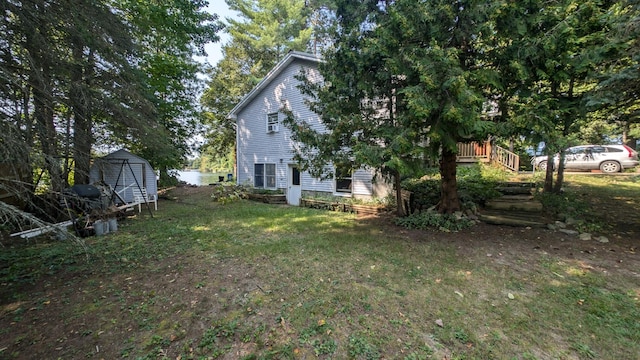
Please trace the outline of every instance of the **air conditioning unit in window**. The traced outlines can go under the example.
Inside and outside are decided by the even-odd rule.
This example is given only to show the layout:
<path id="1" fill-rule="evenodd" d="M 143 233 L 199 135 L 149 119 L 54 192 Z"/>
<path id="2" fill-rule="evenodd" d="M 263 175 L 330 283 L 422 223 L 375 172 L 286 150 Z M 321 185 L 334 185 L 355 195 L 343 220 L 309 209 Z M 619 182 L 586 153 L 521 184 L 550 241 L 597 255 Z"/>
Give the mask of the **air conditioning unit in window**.
<path id="1" fill-rule="evenodd" d="M 268 124 L 267 131 L 269 133 L 278 132 L 279 130 L 278 124 Z"/>

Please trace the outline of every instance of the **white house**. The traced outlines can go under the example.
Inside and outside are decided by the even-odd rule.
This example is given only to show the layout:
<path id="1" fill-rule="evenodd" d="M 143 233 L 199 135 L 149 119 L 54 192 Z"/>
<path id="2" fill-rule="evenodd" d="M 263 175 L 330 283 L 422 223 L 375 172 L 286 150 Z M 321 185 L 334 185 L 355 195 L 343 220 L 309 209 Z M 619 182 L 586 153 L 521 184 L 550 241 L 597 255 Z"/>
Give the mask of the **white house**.
<path id="1" fill-rule="evenodd" d="M 264 79 L 241 100 L 231 111 L 228 117 L 236 121 L 237 129 L 237 182 L 241 184 L 248 183 L 255 187 L 275 190 L 280 189 L 285 192 L 289 204 L 297 206 L 303 193 L 321 193 L 341 196 L 365 198 L 386 196 L 389 189 L 385 184 L 373 184 L 373 172 L 361 169 L 344 173 L 339 179 L 323 180 L 311 177 L 307 172 L 301 172 L 293 157 L 296 144 L 291 138 L 291 132 L 280 123 L 286 117 L 280 110 L 284 105 L 299 119 L 303 119 L 320 131 L 324 128 L 318 115 L 308 108 L 298 87 L 300 81 L 295 78 L 305 68 L 309 81 L 322 81 L 317 67 L 321 59 L 311 54 L 300 52 L 290 52 L 268 73 Z"/>

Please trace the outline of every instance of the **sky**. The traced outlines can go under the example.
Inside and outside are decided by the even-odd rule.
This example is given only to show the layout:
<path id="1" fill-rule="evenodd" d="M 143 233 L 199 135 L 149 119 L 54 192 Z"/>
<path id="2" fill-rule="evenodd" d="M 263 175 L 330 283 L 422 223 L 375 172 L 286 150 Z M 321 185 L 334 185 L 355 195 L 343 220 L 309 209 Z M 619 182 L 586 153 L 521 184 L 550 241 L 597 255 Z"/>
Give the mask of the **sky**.
<path id="1" fill-rule="evenodd" d="M 201 58 L 198 60 L 208 63 L 213 66 L 222 58 L 221 46 L 229 40 L 229 35 L 223 31 L 219 35 L 221 39 L 219 42 L 207 44 L 205 48 L 208 55 L 205 59 Z M 206 9 L 210 12 L 218 15 L 220 19 L 224 20 L 226 18 L 237 18 L 237 13 L 229 9 L 228 6 L 224 0 L 209 0 L 209 4 Z"/>

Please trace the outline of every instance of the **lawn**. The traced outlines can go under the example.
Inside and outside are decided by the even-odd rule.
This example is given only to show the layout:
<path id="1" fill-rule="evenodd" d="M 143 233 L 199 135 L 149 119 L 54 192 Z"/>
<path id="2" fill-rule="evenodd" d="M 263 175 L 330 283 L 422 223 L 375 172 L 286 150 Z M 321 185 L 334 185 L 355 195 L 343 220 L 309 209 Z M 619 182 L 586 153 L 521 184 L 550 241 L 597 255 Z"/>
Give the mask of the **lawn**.
<path id="1" fill-rule="evenodd" d="M 640 355 L 640 260 L 636 252 L 640 236 L 631 228 L 612 227 L 607 216 L 593 206 L 626 212 L 621 220 L 640 222 L 640 181 L 635 177 L 605 177 L 589 178 L 569 176 L 567 190 L 570 200 L 588 207 L 595 227 L 606 232 L 610 242 L 586 241 L 552 230 L 501 227 L 481 224 L 460 232 L 412 231 L 394 226 L 388 217 L 358 218 L 354 215 L 245 201 L 222 204 L 211 201 L 209 187 L 173 189 L 151 218 L 147 212 L 120 222 L 119 232 L 86 239 L 89 254 L 70 242 L 38 240 L 27 243 L 3 241 L 0 251 L 0 359 L 116 359 L 306 359 L 633 359 Z"/>

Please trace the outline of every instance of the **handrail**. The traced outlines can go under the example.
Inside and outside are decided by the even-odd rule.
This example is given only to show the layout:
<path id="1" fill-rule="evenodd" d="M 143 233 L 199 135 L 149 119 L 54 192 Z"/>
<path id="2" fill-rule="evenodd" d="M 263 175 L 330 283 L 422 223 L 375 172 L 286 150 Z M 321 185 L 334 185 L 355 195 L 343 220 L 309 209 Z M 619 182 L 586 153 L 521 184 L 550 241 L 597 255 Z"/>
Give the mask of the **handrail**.
<path id="1" fill-rule="evenodd" d="M 519 168 L 519 155 L 512 152 L 499 146 L 495 145 L 494 147 L 495 155 L 492 160 L 507 168 L 513 171 L 518 172 Z"/>
<path id="2" fill-rule="evenodd" d="M 518 172 L 519 168 L 519 155 L 501 147 L 496 145 L 493 145 L 489 142 L 477 142 L 462 143 L 457 143 L 457 157 L 456 161 L 459 163 L 495 162 L 512 171 Z"/>

